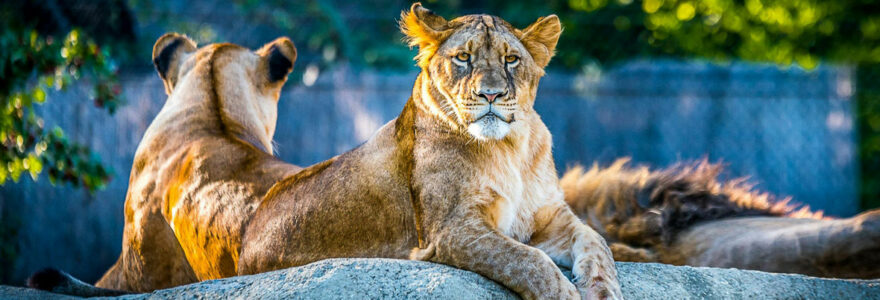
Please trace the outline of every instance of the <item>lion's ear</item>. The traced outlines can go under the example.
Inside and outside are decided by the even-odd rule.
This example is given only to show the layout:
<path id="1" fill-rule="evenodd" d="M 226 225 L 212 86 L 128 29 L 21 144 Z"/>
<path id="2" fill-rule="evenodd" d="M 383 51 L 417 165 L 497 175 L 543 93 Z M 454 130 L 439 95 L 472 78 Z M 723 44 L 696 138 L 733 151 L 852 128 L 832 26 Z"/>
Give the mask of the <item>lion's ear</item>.
<path id="1" fill-rule="evenodd" d="M 411 47 L 418 46 L 419 52 L 415 59 L 418 63 L 420 67 L 426 67 L 429 59 L 434 54 L 441 43 L 448 37 L 451 32 L 447 20 L 427 9 L 417 2 L 412 5 L 410 10 L 402 12 L 399 24 L 400 29 L 406 37 L 406 40 Z"/>
<path id="2" fill-rule="evenodd" d="M 540 18 L 534 23 L 529 26 L 525 29 L 519 32 L 519 37 L 525 47 L 539 66 L 543 68 L 547 66 L 555 53 L 555 48 L 562 31 L 562 27 L 558 17 L 554 14 L 549 16 Z"/>
<path id="3" fill-rule="evenodd" d="M 273 83 L 279 82 L 285 82 L 287 79 L 287 75 L 291 72 L 297 57 L 297 51 L 293 42 L 288 37 L 281 37 L 265 45 L 255 53 L 265 58 L 266 62 L 267 77 L 269 81 Z"/>
<path id="4" fill-rule="evenodd" d="M 152 55 L 154 65 L 159 75 L 165 83 L 166 93 L 170 94 L 178 78 L 178 70 L 181 62 L 185 55 L 193 52 L 197 50 L 196 43 L 187 37 L 183 35 L 175 33 L 169 33 L 160 37 L 156 42 L 154 46 Z"/>

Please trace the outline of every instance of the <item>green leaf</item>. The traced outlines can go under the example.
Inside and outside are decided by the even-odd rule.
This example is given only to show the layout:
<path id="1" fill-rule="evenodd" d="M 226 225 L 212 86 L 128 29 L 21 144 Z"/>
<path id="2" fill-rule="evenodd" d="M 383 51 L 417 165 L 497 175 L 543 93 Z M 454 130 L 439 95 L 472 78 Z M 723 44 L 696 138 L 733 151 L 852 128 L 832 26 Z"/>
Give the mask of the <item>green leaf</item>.
<path id="1" fill-rule="evenodd" d="M 45 101 L 46 96 L 45 91 L 41 88 L 36 88 L 33 92 L 33 99 L 38 103 L 44 103 Z"/>
<path id="2" fill-rule="evenodd" d="M 43 168 L 42 162 L 40 160 L 37 156 L 32 154 L 28 156 L 25 163 L 26 163 L 27 169 L 28 169 L 33 180 L 36 181 L 38 177 L 38 175 L 42 172 Z"/>
<path id="3" fill-rule="evenodd" d="M 11 177 L 14 182 L 18 182 L 23 171 L 23 164 L 20 158 L 15 158 L 7 164 L 8 170 L 10 173 Z"/>

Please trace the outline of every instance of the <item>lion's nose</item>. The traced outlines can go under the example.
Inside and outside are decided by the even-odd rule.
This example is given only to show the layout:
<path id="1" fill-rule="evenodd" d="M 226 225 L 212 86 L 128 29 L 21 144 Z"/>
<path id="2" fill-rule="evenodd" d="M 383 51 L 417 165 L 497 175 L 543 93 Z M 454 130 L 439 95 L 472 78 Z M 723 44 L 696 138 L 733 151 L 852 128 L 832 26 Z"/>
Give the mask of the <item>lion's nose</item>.
<path id="1" fill-rule="evenodd" d="M 506 92 L 494 91 L 482 91 L 477 95 L 486 99 L 490 104 L 493 103 L 498 96 L 506 94 Z"/>

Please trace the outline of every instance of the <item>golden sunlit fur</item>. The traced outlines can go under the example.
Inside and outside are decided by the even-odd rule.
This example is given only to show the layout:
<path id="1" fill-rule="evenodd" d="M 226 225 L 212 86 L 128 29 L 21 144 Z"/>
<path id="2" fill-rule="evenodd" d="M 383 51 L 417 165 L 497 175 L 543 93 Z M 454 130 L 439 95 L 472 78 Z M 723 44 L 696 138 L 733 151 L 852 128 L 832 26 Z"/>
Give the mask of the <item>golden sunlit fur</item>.
<path id="1" fill-rule="evenodd" d="M 742 179 L 718 182 L 717 178 L 722 170 L 721 165 L 702 162 L 678 165 L 662 170 L 651 170 L 645 166 L 630 167 L 627 159 L 621 159 L 607 167 L 594 166 L 588 170 L 578 166 L 565 173 L 561 180 L 566 200 L 580 218 L 598 230 L 609 241 L 616 261 L 659 262 L 682 265 L 740 268 L 828 277 L 861 278 L 880 278 L 880 209 L 848 219 L 832 219 L 823 216 L 822 212 L 813 212 L 806 206 L 798 208 L 787 199 L 780 200 L 767 193 L 758 192 Z"/>
<path id="2" fill-rule="evenodd" d="M 338 257 L 384 257 L 433 261 L 475 272 L 499 282 L 527 299 L 594 298 L 621 299 L 621 291 L 611 253 L 601 236 L 580 222 L 564 202 L 551 154 L 552 138 L 533 107 L 540 77 L 553 52 L 561 27 L 556 16 L 545 17 L 521 32 L 496 16 L 470 15 L 447 21 L 417 4 L 401 17 L 401 28 L 412 44 L 420 47 L 418 58 L 421 71 L 415 82 L 412 96 L 397 119 L 390 121 L 361 146 L 287 178 L 273 186 L 246 229 L 238 272 L 250 274 L 306 264 L 322 259 Z M 573 269 L 574 281 L 565 277 L 556 264 Z"/>
<path id="3" fill-rule="evenodd" d="M 277 115 L 277 103 L 281 88 L 296 56 L 296 51 L 289 39 L 281 38 L 254 52 L 233 44 L 212 44 L 199 49 L 187 37 L 171 34 L 159 38 L 154 49 L 154 58 L 169 95 L 165 105 L 147 130 L 136 152 L 125 208 L 125 224 L 122 253 L 118 261 L 96 285 L 100 287 L 133 291 L 147 291 L 199 281 L 236 275 L 242 230 L 271 184 L 301 169 L 285 163 L 272 156 L 272 141 Z M 172 43 L 186 45 L 174 48 Z"/>
<path id="4" fill-rule="evenodd" d="M 236 275 L 244 227 L 273 183 L 299 171 L 298 167 L 284 163 L 272 156 L 271 142 L 275 127 L 279 94 L 296 58 L 296 50 L 290 39 L 281 38 L 254 52 L 234 44 L 211 44 L 198 49 L 193 41 L 181 35 L 167 34 L 157 41 L 153 51 L 154 63 L 165 84 L 168 99 L 145 133 L 135 155 L 124 209 L 125 221 L 122 250 L 118 260 L 96 284 L 97 288 L 86 285 L 59 272 L 40 272 L 32 278 L 31 285 L 55 292 L 87 296 L 116 295 L 121 291 L 144 292 L 206 280 Z"/>
<path id="5" fill-rule="evenodd" d="M 447 28 L 445 20 L 433 14 L 427 14 L 421 17 L 414 13 L 410 13 L 405 11 L 401 14 L 400 25 L 400 30 L 404 33 L 406 41 L 410 47 L 418 47 L 419 51 L 415 59 L 420 67 L 427 67 L 428 59 L 434 54 L 441 43 L 452 33 L 451 29 Z M 439 30 L 431 30 L 431 26 L 439 28 Z"/>

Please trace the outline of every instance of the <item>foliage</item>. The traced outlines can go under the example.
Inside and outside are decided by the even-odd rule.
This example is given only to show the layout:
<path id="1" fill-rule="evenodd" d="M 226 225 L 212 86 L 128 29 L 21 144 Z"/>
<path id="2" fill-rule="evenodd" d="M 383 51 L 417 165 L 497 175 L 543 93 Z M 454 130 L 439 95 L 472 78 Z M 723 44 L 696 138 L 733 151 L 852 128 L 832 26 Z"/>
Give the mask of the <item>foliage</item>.
<path id="1" fill-rule="evenodd" d="M 17 181 L 26 171 L 35 181 L 44 170 L 52 183 L 64 183 L 85 187 L 91 191 L 101 188 L 110 180 L 110 171 L 101 165 L 100 159 L 86 147 L 72 142 L 65 136 L 60 128 L 47 129 L 35 106 L 50 100 L 49 96 L 54 91 L 64 90 L 80 79 L 90 78 L 93 85 L 93 98 L 95 106 L 106 109 L 112 114 L 121 103 L 116 64 L 109 58 L 108 50 L 84 38 L 79 30 L 73 30 L 59 40 L 52 36 L 43 36 L 33 29 L 6 21 L 0 34 L 0 78 L 5 78 L 0 85 L 0 172 L 0 186 L 9 180 Z"/>
<path id="2" fill-rule="evenodd" d="M 880 62 L 880 48 L 874 45 L 880 41 L 880 5 L 868 0 L 823 1 L 817 0 L 544 0 L 505 1 L 492 0 L 474 3 L 466 1 L 426 1 L 425 5 L 445 17 L 474 13 L 488 13 L 502 16 L 516 27 L 523 28 L 543 15 L 558 14 L 565 27 L 554 66 L 574 69 L 593 63 L 607 64 L 640 56 L 663 56 L 698 57 L 719 60 L 739 59 L 788 65 L 797 64 L 809 70 L 822 61 L 850 63 Z M 391 18 L 409 7 L 410 1 L 388 0 L 366 3 L 345 1 L 270 1 L 236 0 L 237 7 L 251 23 L 268 22 L 293 35 L 299 46 L 328 62 L 343 59 L 356 65 L 365 65 L 382 68 L 412 66 L 412 53 L 400 45 L 401 36 Z"/>
<path id="3" fill-rule="evenodd" d="M 788 65 L 795 63 L 810 70 L 821 61 L 830 61 L 850 63 L 873 62 L 880 60 L 880 47 L 875 46 L 880 39 L 880 6 L 870 1 L 856 0 L 834 1 L 810 0 L 782 0 L 778 1 L 752 0 L 648 0 L 641 1 L 619 0 L 612 3 L 601 0 L 572 0 L 567 2 L 573 11 L 566 18 L 569 31 L 576 31 L 568 37 L 569 42 L 587 42 L 581 32 L 603 32 L 608 36 L 622 35 L 637 43 L 623 48 L 641 49 L 628 51 L 623 56 L 638 54 L 693 56 L 714 59 L 740 59 Z M 600 60 L 614 59 L 622 55 L 599 49 L 586 52 Z M 604 25 L 584 26 L 584 20 L 605 20 Z"/>

